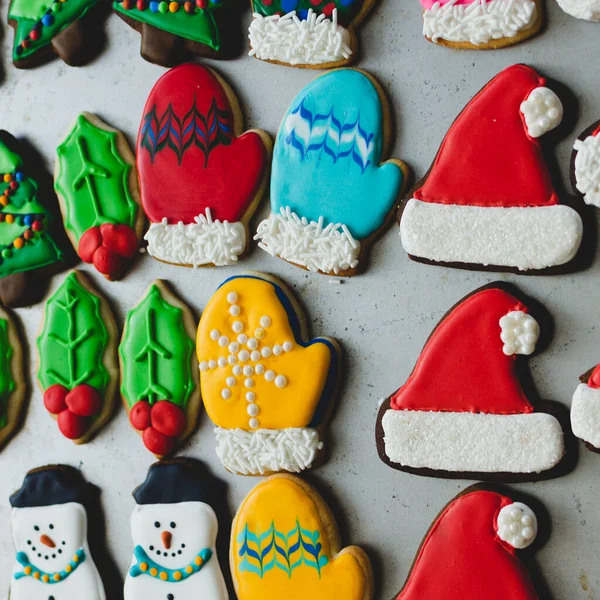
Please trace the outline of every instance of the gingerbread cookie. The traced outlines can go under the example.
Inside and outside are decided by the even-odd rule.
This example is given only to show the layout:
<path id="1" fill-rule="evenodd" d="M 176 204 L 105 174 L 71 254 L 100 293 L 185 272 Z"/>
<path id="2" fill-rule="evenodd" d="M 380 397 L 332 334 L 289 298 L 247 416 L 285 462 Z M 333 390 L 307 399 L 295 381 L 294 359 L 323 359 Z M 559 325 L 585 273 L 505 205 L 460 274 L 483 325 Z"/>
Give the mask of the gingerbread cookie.
<path id="1" fill-rule="evenodd" d="M 323 445 L 322 440 L 323 431 L 333 405 L 340 375 L 340 349 L 336 341 L 330 338 L 309 339 L 306 320 L 298 304 L 284 285 L 274 277 L 261 273 L 250 273 L 227 279 L 219 288 L 205 308 L 198 327 L 197 348 L 202 396 L 207 413 L 216 426 L 217 454 L 225 467 L 231 472 L 246 475 L 262 475 L 280 471 L 300 472 L 313 466 Z"/>
<path id="2" fill-rule="evenodd" d="M 216 551 L 216 543 L 219 524 L 217 514 L 225 500 L 222 483 L 209 473 L 203 464 L 191 459 L 179 458 L 156 463 L 150 467 L 146 481 L 134 491 L 136 505 L 131 518 L 131 532 L 134 544 L 132 561 L 125 580 L 124 600 L 163 600 L 168 597 L 180 600 L 193 600 L 201 596 L 211 600 L 225 600 L 229 598 Z"/>
<path id="3" fill-rule="evenodd" d="M 556 0 L 564 12 L 576 18 L 589 21 L 600 22 L 600 0 Z"/>
<path id="4" fill-rule="evenodd" d="M 574 190 L 582 196 L 586 204 L 592 205 L 600 208 L 600 120 L 583 132 L 575 142 L 571 162 L 571 180 Z"/>
<path id="5" fill-rule="evenodd" d="M 266 187 L 271 147 L 270 137 L 262 130 L 252 130 L 242 133 L 242 116 L 236 99 L 228 85 L 211 69 L 198 65 L 188 64 L 169 71 L 157 82 L 147 101 L 137 143 L 137 164 L 140 181 L 143 207 L 151 223 L 145 237 L 150 255 L 163 262 L 191 267 L 233 265 L 246 250 L 248 245 L 248 223 L 255 211 Z"/>
<path id="6" fill-rule="evenodd" d="M 117 327 L 108 303 L 94 288 L 87 277 L 81 271 L 72 271 L 46 303 L 44 316 L 37 342 L 38 359 L 37 370 L 38 382 L 43 393 L 44 406 L 57 422 L 61 434 L 79 444 L 86 443 L 105 425 L 115 409 L 118 380 L 118 368 L 116 354 Z"/>
<path id="7" fill-rule="evenodd" d="M 190 310 L 169 288 L 165 282 L 156 280 L 150 287 L 144 297 L 127 315 L 119 350 L 121 373 L 121 395 L 132 426 L 139 432 L 147 449 L 159 458 L 169 454 L 195 429 L 199 415 L 200 401 L 198 366 L 194 353 L 195 320 Z"/>
<path id="8" fill-rule="evenodd" d="M 11 513 L 11 524 L 16 552 L 16 560 L 11 579 L 9 593 L 11 600 L 46 600 L 50 598 L 88 600 L 105 600 L 105 592 L 100 576 L 90 552 L 87 538 L 88 532 L 88 518 L 86 506 L 92 494 L 91 487 L 76 469 L 63 465 L 54 465 L 34 469 L 28 473 L 21 488 L 9 498 L 13 509 Z"/>
<path id="9" fill-rule="evenodd" d="M 597 365 L 596 367 L 588 371 L 580 377 L 580 383 L 576 389 L 572 401 L 570 415 L 572 428 L 574 435 L 584 441 L 587 447 L 591 450 L 596 452 L 600 452 L 600 369 Z"/>
<path id="10" fill-rule="evenodd" d="M 139 190 L 136 172 L 134 168 L 135 159 L 122 133 L 107 125 L 91 113 L 82 113 L 77 118 L 70 131 L 57 149 L 57 160 L 55 174 L 55 188 L 60 202 L 65 229 L 72 243 L 82 260 L 95 266 L 109 281 L 118 278 L 124 270 L 129 259 L 136 253 L 143 232 L 144 216 L 140 206 Z"/>
<path id="11" fill-rule="evenodd" d="M 52 53 L 56 54 L 66 63 L 72 66 L 80 65 L 85 58 L 89 36 L 85 32 L 81 22 L 91 8 L 98 4 L 100 0 L 10 0 L 8 15 L 9 24 L 15 29 L 13 53 L 13 61 L 16 67 L 23 68 L 33 67 L 45 61 Z"/>
<path id="12" fill-rule="evenodd" d="M 436 518 L 422 542 L 404 587 L 395 600 L 421 600 L 427 598 L 438 600 L 534 600 L 538 599 L 531 577 L 518 556 L 518 551 L 530 546 L 537 537 L 538 523 L 535 513 L 525 503 L 513 501 L 510 497 L 480 485 L 475 485 L 464 490 L 447 505 Z"/>
<path id="13" fill-rule="evenodd" d="M 518 379 L 519 355 L 529 356 L 534 352 L 541 328 L 525 303 L 514 296 L 510 287 L 495 283 L 475 291 L 457 304 L 444 316 L 427 341 L 410 376 L 404 385 L 383 403 L 378 415 L 376 437 L 380 458 L 392 468 L 438 477 L 523 480 L 535 480 L 557 474 L 551 470 L 559 464 L 565 454 L 562 428 L 558 420 L 549 413 L 535 411 Z"/>
<path id="14" fill-rule="evenodd" d="M 272 476 L 258 484 L 246 497 L 240 506 L 233 523 L 230 548 L 230 565 L 238 600 L 250 600 L 271 598 L 329 600 L 336 598 L 348 600 L 371 600 L 373 596 L 373 575 L 369 558 L 359 547 L 351 546 L 342 549 L 334 515 L 316 490 L 297 477 L 285 474 Z"/>
<path id="15" fill-rule="evenodd" d="M 310 271 L 333 275 L 352 275 L 365 266 L 368 249 L 397 207 L 397 201 L 408 180 L 408 166 L 394 158 L 380 164 L 389 144 L 391 123 L 389 104 L 379 84 L 366 72 L 350 69 L 343 69 L 324 74 L 306 86 L 294 100 L 284 117 L 275 143 L 271 185 L 271 215 L 259 225 L 255 239 L 259 240 L 259 246 L 271 254 Z"/>
<path id="16" fill-rule="evenodd" d="M 249 28 L 250 51 L 249 55 L 272 63 L 308 68 L 325 69 L 347 65 L 355 61 L 358 48 L 357 27 L 375 4 L 376 0 L 251 0 L 253 19 Z"/>
<path id="17" fill-rule="evenodd" d="M 517 272 L 539 271 L 569 263 L 575 256 L 582 241 L 583 225 L 578 213 L 568 206 L 559 204 L 538 138 L 559 125 L 563 112 L 562 104 L 556 94 L 546 86 L 546 81 L 527 65 L 514 65 L 501 72 L 475 96 L 451 126 L 427 175 L 416 185 L 402 207 L 399 219 L 403 247 L 413 260 L 462 268 L 505 270 Z"/>

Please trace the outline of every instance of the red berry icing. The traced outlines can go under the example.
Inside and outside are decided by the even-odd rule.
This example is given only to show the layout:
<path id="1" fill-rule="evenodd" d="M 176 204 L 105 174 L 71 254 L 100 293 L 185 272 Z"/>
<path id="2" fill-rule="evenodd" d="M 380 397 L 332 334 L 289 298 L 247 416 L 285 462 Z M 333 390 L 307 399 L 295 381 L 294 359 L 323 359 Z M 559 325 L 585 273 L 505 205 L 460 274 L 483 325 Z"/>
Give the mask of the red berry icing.
<path id="1" fill-rule="evenodd" d="M 77 386 L 67 394 L 65 399 L 66 404 L 70 411 L 79 416 L 84 417 L 90 417 L 100 413 L 102 406 L 102 399 L 100 393 L 94 388 L 85 384 Z"/>
<path id="2" fill-rule="evenodd" d="M 59 413 L 57 420 L 59 429 L 64 436 L 69 439 L 77 439 L 83 437 L 87 429 L 87 419 L 72 412 L 68 408 Z"/>
<path id="3" fill-rule="evenodd" d="M 84 262 L 93 263 L 98 271 L 109 278 L 117 275 L 124 267 L 124 259 L 133 256 L 138 248 L 139 242 L 134 230 L 127 225 L 119 224 L 104 224 L 99 227 L 94 227 L 87 230 L 80 239 L 78 251 L 79 255 Z"/>
<path id="4" fill-rule="evenodd" d="M 78 253 L 82 260 L 87 263 L 92 263 L 95 251 L 102 245 L 102 238 L 99 227 L 94 227 L 86 231 L 80 239 Z"/>
<path id="5" fill-rule="evenodd" d="M 153 428 L 165 435 L 171 437 L 176 437 L 182 435 L 186 427 L 186 417 L 184 412 L 181 408 L 169 401 L 164 400 L 158 402 L 152 407 L 151 418 Z"/>
<path id="6" fill-rule="evenodd" d="M 65 399 L 69 391 L 66 387 L 59 384 L 54 384 L 45 390 L 43 399 L 45 408 L 52 414 L 57 415 L 67 408 L 67 405 Z"/>
<path id="7" fill-rule="evenodd" d="M 131 409 L 129 416 L 131 424 L 137 431 L 143 431 L 151 426 L 151 409 L 150 404 L 146 401 L 138 401 Z"/>
<path id="8" fill-rule="evenodd" d="M 173 439 L 163 434 L 151 426 L 144 430 L 142 437 L 144 444 L 149 451 L 158 456 L 164 456 L 170 453 L 174 447 Z"/>
<path id="9" fill-rule="evenodd" d="M 600 365 L 597 365 L 594 369 L 587 383 L 589 387 L 597 389 L 598 388 L 600 388 Z"/>
<path id="10" fill-rule="evenodd" d="M 135 254 L 139 244 L 137 236 L 134 230 L 129 226 L 121 224 L 103 224 L 100 228 L 103 246 L 111 250 L 120 256 L 129 258 Z"/>
<path id="11" fill-rule="evenodd" d="M 123 267 L 123 259 L 117 254 L 103 245 L 94 252 L 93 263 L 96 269 L 101 273 L 109 277 L 116 275 Z"/>

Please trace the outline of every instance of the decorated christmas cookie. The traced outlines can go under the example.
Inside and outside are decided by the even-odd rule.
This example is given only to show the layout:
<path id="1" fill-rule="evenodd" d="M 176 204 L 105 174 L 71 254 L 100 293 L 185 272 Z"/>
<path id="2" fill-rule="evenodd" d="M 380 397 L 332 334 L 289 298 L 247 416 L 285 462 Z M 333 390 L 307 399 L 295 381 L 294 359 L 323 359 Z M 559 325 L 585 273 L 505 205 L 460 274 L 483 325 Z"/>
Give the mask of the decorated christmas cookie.
<path id="1" fill-rule="evenodd" d="M 186 64 L 168 72 L 156 84 L 147 101 L 137 141 L 137 160 L 143 207 L 151 223 L 146 236 L 149 255 L 164 262 L 192 267 L 233 265 L 245 251 L 248 243 L 248 222 L 254 213 L 266 187 L 271 147 L 270 137 L 262 130 L 252 130 L 242 133 L 242 116 L 236 99 L 228 85 L 208 67 Z"/>
<path id="2" fill-rule="evenodd" d="M 539 32 L 544 20 L 542 0 L 420 0 L 423 13 L 423 34 L 430 42 L 457 49 L 497 49 L 513 45 L 530 38 Z"/>
<path id="3" fill-rule="evenodd" d="M 54 52 L 67 64 L 74 66 L 81 64 L 85 56 L 89 40 L 81 22 L 91 8 L 98 4 L 100 0 L 10 0 L 8 15 L 9 24 L 15 29 L 13 53 L 13 61 L 16 67 L 26 68 L 35 66 L 43 62 Z"/>
<path id="4" fill-rule="evenodd" d="M 475 96 L 451 126 L 428 173 L 413 189 L 400 214 L 400 233 L 404 248 L 413 260 L 464 268 L 491 268 L 518 272 L 547 269 L 569 263 L 577 253 L 582 239 L 583 227 L 580 217 L 572 208 L 559 204 L 538 138 L 559 125 L 564 110 L 559 99 L 534 70 L 524 65 L 514 65 L 501 72 Z"/>
<path id="5" fill-rule="evenodd" d="M 216 553 L 216 543 L 218 528 L 217 512 L 225 501 L 222 494 L 223 486 L 206 469 L 202 463 L 189 459 L 180 458 L 157 463 L 151 466 L 146 480 L 133 494 L 137 504 L 131 518 L 131 530 L 134 546 L 132 561 L 125 580 L 124 600 L 163 600 L 167 599 L 190 600 L 201 598 L 213 600 L 228 600 L 227 590 Z"/>
<path id="6" fill-rule="evenodd" d="M 580 383 L 576 389 L 572 400 L 571 409 L 571 424 L 574 435 L 584 441 L 589 449 L 600 453 L 600 368 L 597 366 L 584 374 L 580 378 Z"/>
<path id="7" fill-rule="evenodd" d="M 55 175 L 55 188 L 60 201 L 65 228 L 77 252 L 85 262 L 91 263 L 108 279 L 116 279 L 123 271 L 127 262 L 137 251 L 144 223 L 143 213 L 139 206 L 139 191 L 134 157 L 122 133 L 110 127 L 90 113 L 82 113 L 76 120 L 69 133 L 57 149 L 57 159 Z"/>
<path id="8" fill-rule="evenodd" d="M 262 475 L 279 471 L 299 472 L 312 467 L 322 446 L 322 434 L 336 395 L 340 371 L 340 349 L 332 338 L 309 338 L 306 321 L 299 306 L 285 286 L 273 277 L 260 273 L 249 273 L 227 279 L 219 288 L 205 308 L 198 328 L 197 347 L 202 395 L 205 407 L 216 428 L 217 453 L 224 466 L 231 472 L 247 475 Z"/>
<path id="9" fill-rule="evenodd" d="M 382 404 L 377 421 L 377 444 L 380 458 L 394 469 L 442 477 L 534 480 L 557 474 L 551 470 L 558 465 L 564 454 L 563 432 L 559 421 L 551 414 L 535 411 L 521 386 L 518 376 L 520 355 L 529 356 L 534 352 L 541 328 L 524 303 L 518 299 L 500 282 L 477 290 L 462 300 L 446 314 L 430 336 L 411 374 L 405 384 Z"/>
<path id="10" fill-rule="evenodd" d="M 557 0 L 558 3 L 562 10 L 576 18 L 591 21 L 600 22 L 600 0 Z"/>
<path id="11" fill-rule="evenodd" d="M 600 120 L 581 134 L 574 144 L 574 149 L 572 154 L 571 169 L 571 179 L 574 189 L 583 196 L 584 201 L 588 204 L 600 208 Z"/>
<path id="12" fill-rule="evenodd" d="M 367 73 L 352 69 L 343 69 L 324 74 L 307 85 L 294 100 L 284 117 L 275 144 L 271 185 L 271 215 L 259 225 L 255 238 L 264 250 L 289 262 L 312 271 L 328 274 L 351 275 L 364 267 L 367 250 L 396 208 L 398 198 L 408 179 L 408 167 L 394 158 L 380 164 L 386 152 L 390 136 L 389 104 L 379 84 Z"/>
<path id="13" fill-rule="evenodd" d="M 106 301 L 94 288 L 82 272 L 72 271 L 53 295 L 47 301 L 40 335 L 37 340 L 38 360 L 37 372 L 39 384 L 43 393 L 44 406 L 57 421 L 59 430 L 64 436 L 78 444 L 85 443 L 107 422 L 115 408 L 118 383 L 118 369 L 116 353 L 117 330 L 114 318 Z"/>
<path id="14" fill-rule="evenodd" d="M 276 63 L 301 67 L 322 69 L 347 65 L 355 61 L 358 45 L 355 29 L 375 4 L 376 0 L 251 0 L 253 19 L 249 29 L 250 55 L 263 60 Z"/>
<path id="15" fill-rule="evenodd" d="M 104 588 L 88 546 L 88 519 L 86 507 L 91 495 L 91 488 L 76 469 L 61 464 L 34 469 L 28 473 L 21 488 L 9 498 L 12 506 L 11 523 L 16 553 L 16 559 L 10 583 L 10 600 L 72 600 L 105 600 Z"/>
<path id="16" fill-rule="evenodd" d="M 0 131 L 0 301 L 6 306 L 19 306 L 37 300 L 39 279 L 33 271 L 55 263 L 63 257 L 49 233 L 50 213 L 38 200 L 38 184 L 29 176 L 17 149 L 17 141 L 8 132 Z"/>
<path id="17" fill-rule="evenodd" d="M 334 516 L 317 491 L 297 477 L 282 474 L 272 476 L 258 484 L 248 495 L 239 508 L 233 524 L 230 548 L 230 564 L 238 600 L 254 600 L 271 598 L 329 600 L 336 598 L 347 600 L 371 600 L 373 596 L 373 576 L 369 558 L 359 547 L 351 546 L 342 549 Z"/>
<path id="18" fill-rule="evenodd" d="M 201 402 L 198 381 L 198 366 L 194 353 L 195 321 L 189 308 L 173 294 L 165 282 L 157 280 L 150 287 L 143 299 L 128 313 L 119 350 L 121 373 L 121 393 L 131 424 L 140 434 L 147 449 L 158 457 L 170 454 L 178 443 L 189 436 L 196 426 Z"/>
<path id="19" fill-rule="evenodd" d="M 468 488 L 451 501 L 437 517 L 422 542 L 404 587 L 395 600 L 421 600 L 425 599 L 448 600 L 538 600 L 530 575 L 518 555 L 519 551 L 529 546 L 536 538 L 538 527 L 537 519 L 533 511 L 524 503 L 514 502 L 511 498 L 477 484 Z"/>
<path id="20" fill-rule="evenodd" d="M 24 377 L 24 361 L 22 347 L 17 328 L 11 315 L 0 307 L 0 450 L 16 432 L 21 423 L 21 417 L 23 411 L 27 386 Z"/>

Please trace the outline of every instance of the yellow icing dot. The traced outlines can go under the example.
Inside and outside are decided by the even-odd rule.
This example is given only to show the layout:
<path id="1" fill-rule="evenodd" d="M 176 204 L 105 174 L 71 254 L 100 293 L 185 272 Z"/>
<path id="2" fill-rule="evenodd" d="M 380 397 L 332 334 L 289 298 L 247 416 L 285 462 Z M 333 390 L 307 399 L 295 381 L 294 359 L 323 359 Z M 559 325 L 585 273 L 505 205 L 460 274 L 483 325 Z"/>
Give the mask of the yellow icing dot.
<path id="1" fill-rule="evenodd" d="M 13 223 L 15 218 L 14 215 L 10 214 L 7 214 L 5 218 L 6 223 L 11 224 Z"/>
<path id="2" fill-rule="evenodd" d="M 32 571 L 32 568 L 30 566 L 26 566 L 24 569 L 25 576 L 26 575 L 30 575 Z"/>
<path id="3" fill-rule="evenodd" d="M 146 572 L 148 570 L 149 566 L 146 562 L 142 562 L 140 565 L 140 570 L 144 572 Z"/>
<path id="4" fill-rule="evenodd" d="M 49 581 L 49 575 L 45 574 L 42 577 L 42 581 L 46 583 Z"/>
<path id="5" fill-rule="evenodd" d="M 185 570 L 187 574 L 188 573 L 189 574 L 193 572 L 193 568 L 191 566 L 187 566 Z"/>
<path id="6" fill-rule="evenodd" d="M 79 557 L 76 553 L 73 557 L 73 562 L 78 563 L 79 561 Z"/>
<path id="7" fill-rule="evenodd" d="M 33 575 L 34 579 L 39 580 L 40 578 L 40 573 L 36 571 L 36 572 L 33 573 Z"/>
<path id="8" fill-rule="evenodd" d="M 53 577 L 54 581 L 60 581 L 61 579 L 61 575 L 59 573 L 55 573 Z"/>
<path id="9" fill-rule="evenodd" d="M 161 572 L 160 575 L 160 579 L 164 581 L 166 581 L 168 578 L 168 574 L 165 572 Z"/>
<path id="10" fill-rule="evenodd" d="M 72 567 L 69 563 L 64 570 L 68 573 L 71 573 L 72 569 Z"/>
<path id="11" fill-rule="evenodd" d="M 182 575 L 179 571 L 175 571 L 173 574 L 173 578 L 177 581 L 179 581 L 182 579 Z"/>
<path id="12" fill-rule="evenodd" d="M 0 204 L 2 204 L 4 206 L 8 205 L 9 201 L 7 197 L 8 196 L 3 195 L 1 196 L 0 197 Z"/>
<path id="13" fill-rule="evenodd" d="M 150 569 L 150 572 L 151 576 L 156 577 L 158 573 L 158 570 L 154 567 Z"/>
<path id="14" fill-rule="evenodd" d="M 194 561 L 197 566 L 201 566 L 203 564 L 203 560 L 201 556 L 197 556 Z"/>
<path id="15" fill-rule="evenodd" d="M 5 174 L 3 180 L 4 178 L 4 182 L 9 183 L 12 181 L 12 177 L 11 174 Z"/>

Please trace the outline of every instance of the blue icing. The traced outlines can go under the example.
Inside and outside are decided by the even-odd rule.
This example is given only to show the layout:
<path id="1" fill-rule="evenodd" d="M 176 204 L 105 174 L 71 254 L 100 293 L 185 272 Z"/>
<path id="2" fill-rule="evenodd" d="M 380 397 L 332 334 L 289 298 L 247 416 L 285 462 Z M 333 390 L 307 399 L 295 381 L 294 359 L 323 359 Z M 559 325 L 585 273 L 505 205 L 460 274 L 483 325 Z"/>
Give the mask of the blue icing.
<path id="1" fill-rule="evenodd" d="M 271 209 L 274 214 L 287 207 L 300 216 L 316 222 L 322 216 L 326 223 L 344 223 L 356 239 L 366 239 L 381 227 L 396 201 L 402 182 L 402 172 L 398 165 L 392 163 L 380 166 L 383 138 L 382 107 L 376 88 L 366 75 L 354 70 L 342 69 L 325 74 L 308 84 L 294 100 L 285 115 L 276 140 L 273 158 L 271 188 Z"/>

